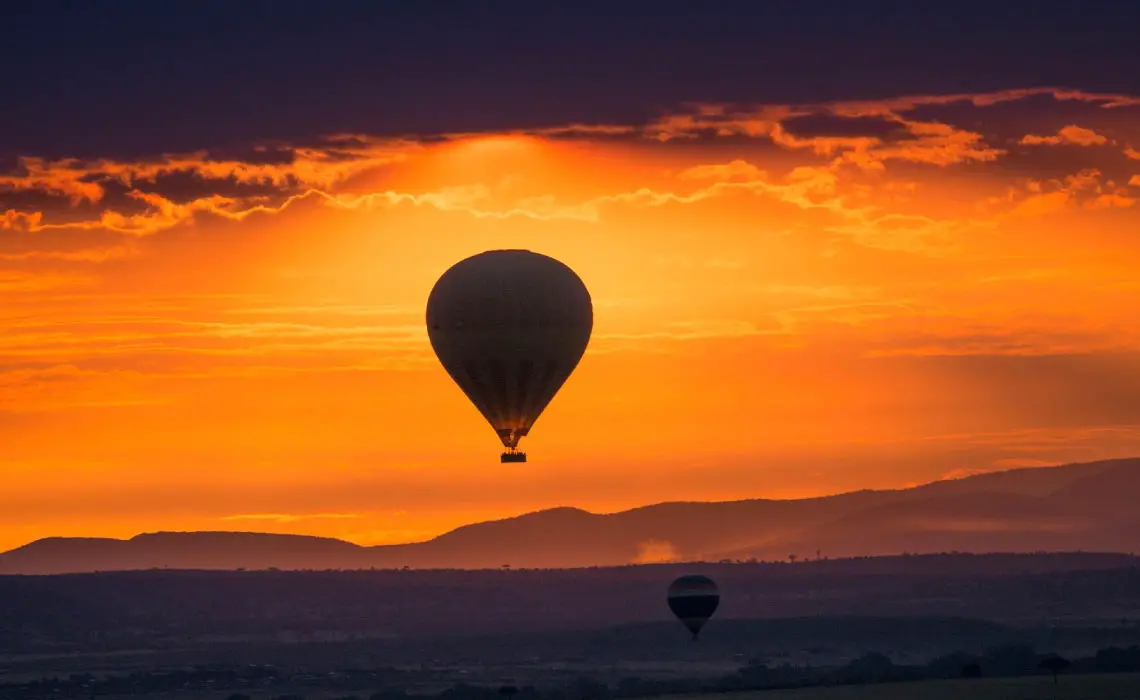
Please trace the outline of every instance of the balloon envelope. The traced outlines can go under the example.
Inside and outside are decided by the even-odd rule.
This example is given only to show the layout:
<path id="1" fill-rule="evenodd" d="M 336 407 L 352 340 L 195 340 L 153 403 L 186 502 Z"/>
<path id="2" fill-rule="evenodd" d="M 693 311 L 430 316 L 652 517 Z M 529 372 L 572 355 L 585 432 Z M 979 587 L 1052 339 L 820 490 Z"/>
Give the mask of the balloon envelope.
<path id="1" fill-rule="evenodd" d="M 704 575 L 686 575 L 678 578 L 669 586 L 667 599 L 669 607 L 674 614 L 692 633 L 695 638 L 719 605 L 719 591 L 714 581 Z"/>
<path id="2" fill-rule="evenodd" d="M 569 267 L 550 257 L 523 250 L 492 250 L 464 259 L 445 271 L 429 294 L 426 317 L 430 342 L 443 367 L 495 430 L 504 446 L 513 451 L 581 360 L 591 335 L 593 320 L 592 300 L 583 282 Z"/>

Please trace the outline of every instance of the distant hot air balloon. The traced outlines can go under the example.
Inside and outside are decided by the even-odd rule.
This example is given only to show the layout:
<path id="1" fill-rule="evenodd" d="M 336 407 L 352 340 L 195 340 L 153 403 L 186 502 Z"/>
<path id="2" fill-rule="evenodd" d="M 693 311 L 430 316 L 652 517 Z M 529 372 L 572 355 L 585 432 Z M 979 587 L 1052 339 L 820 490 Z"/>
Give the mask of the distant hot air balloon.
<path id="1" fill-rule="evenodd" d="M 430 342 L 443 367 L 492 426 L 506 449 L 501 462 L 526 462 L 526 456 L 516 448 L 526 434 L 578 364 L 588 344 L 593 324 L 593 309 L 590 294 L 579 277 L 567 266 L 553 258 L 523 250 L 492 250 L 466 258 L 445 271 L 429 294 L 426 317 Z"/>
<path id="2" fill-rule="evenodd" d="M 686 575 L 678 578 L 669 586 L 667 599 L 670 610 L 693 633 L 693 639 L 696 640 L 702 628 L 713 614 L 719 605 L 719 593 L 715 582 L 703 575 Z"/>

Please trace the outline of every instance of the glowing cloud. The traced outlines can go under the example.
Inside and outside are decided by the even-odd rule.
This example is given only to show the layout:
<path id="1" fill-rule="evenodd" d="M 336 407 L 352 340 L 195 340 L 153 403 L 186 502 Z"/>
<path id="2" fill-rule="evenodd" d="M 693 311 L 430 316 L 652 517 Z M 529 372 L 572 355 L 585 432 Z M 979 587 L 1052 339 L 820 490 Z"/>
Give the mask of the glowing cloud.
<path id="1" fill-rule="evenodd" d="M 972 466 L 1106 456 L 1131 449 L 1140 393 L 1140 309 L 1136 307 L 1140 176 L 1136 169 L 1140 98 L 1045 88 L 811 104 L 689 104 L 641 124 L 509 125 L 483 134 L 334 134 L 310 143 L 251 144 L 243 150 L 79 159 L 26 154 L 0 177 L 0 406 L 8 483 L 0 527 L 15 545 L 41 534 L 62 534 L 75 517 L 94 523 L 88 532 L 122 535 L 161 528 L 209 529 L 222 520 L 368 540 L 429 535 L 470 520 L 570 503 L 600 510 L 675 498 L 726 498 L 899 485 Z M 594 297 L 596 326 L 587 356 L 529 439 L 544 468 L 521 473 L 486 469 L 497 442 L 435 362 L 423 326 L 423 301 L 440 272 L 467 254 L 507 246 L 528 248 L 561 258 L 582 276 Z M 648 542 L 637 561 L 675 560 L 672 544 Z M 1044 120 L 1049 102 L 1064 104 L 1064 119 Z M 384 513 L 407 510 L 396 529 Z"/>
<path id="2" fill-rule="evenodd" d="M 1098 146 L 1110 143 L 1108 138 L 1092 130 L 1075 125 L 1069 125 L 1060 129 L 1057 134 L 1051 136 L 1027 135 L 1022 138 L 1019 143 L 1029 145 L 1057 145 Z"/>

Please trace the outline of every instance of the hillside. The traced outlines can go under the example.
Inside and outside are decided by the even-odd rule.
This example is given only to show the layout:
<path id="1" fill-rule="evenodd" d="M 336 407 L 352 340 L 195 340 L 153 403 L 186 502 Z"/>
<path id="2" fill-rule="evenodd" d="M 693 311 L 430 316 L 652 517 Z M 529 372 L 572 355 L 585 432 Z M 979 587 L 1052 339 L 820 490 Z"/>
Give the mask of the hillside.
<path id="1" fill-rule="evenodd" d="M 63 538 L 43 539 L 0 555 L 0 573 L 37 574 L 161 568 L 190 569 L 241 569 L 488 568 L 554 568 L 619 565 L 657 561 L 780 560 L 788 558 L 847 557 L 940 552 L 1134 551 L 1140 548 L 1140 516 L 1133 505 L 1140 500 L 1140 459 L 1126 459 L 1044 468 L 1020 469 L 928 484 L 908 489 L 854 492 L 821 498 L 700 503 L 663 503 L 611 514 L 596 514 L 573 508 L 556 508 L 507 519 L 467 525 L 420 544 L 365 547 L 330 538 L 249 533 L 149 533 L 128 540 Z"/>

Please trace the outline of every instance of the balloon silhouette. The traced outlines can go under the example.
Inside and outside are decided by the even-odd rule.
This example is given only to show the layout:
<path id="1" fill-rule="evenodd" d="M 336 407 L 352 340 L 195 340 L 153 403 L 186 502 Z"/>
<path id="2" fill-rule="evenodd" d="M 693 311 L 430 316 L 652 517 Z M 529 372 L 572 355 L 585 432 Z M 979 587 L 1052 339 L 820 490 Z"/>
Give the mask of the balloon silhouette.
<path id="1" fill-rule="evenodd" d="M 443 273 L 428 296 L 426 319 L 430 342 L 443 367 L 496 432 L 506 450 L 501 457 L 502 462 L 526 462 L 526 455 L 516 448 L 578 364 L 588 344 L 594 321 L 591 296 L 580 278 L 564 264 L 552 258 L 524 250 L 492 250 L 461 260 Z"/>
<path id="2" fill-rule="evenodd" d="M 719 593 L 715 582 L 703 575 L 686 575 L 678 578 L 669 586 L 667 599 L 670 610 L 691 632 L 695 641 L 702 629 L 719 605 Z"/>

